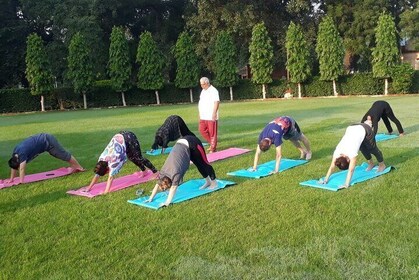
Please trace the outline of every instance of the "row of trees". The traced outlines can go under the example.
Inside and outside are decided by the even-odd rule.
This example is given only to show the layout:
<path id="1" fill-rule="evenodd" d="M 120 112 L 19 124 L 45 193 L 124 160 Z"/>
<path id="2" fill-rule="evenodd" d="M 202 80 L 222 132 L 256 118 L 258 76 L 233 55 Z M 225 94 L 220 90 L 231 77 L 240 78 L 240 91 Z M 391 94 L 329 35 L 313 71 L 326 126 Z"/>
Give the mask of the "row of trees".
<path id="1" fill-rule="evenodd" d="M 250 56 L 249 52 L 253 27 L 263 21 L 270 37 L 274 53 L 274 69 L 284 69 L 287 58 L 287 51 L 285 47 L 287 29 L 291 22 L 304 27 L 304 36 L 309 46 L 316 46 L 320 20 L 327 14 L 332 18 L 342 39 L 345 51 L 344 65 L 346 70 L 361 71 L 371 71 L 372 51 L 376 42 L 374 29 L 379 16 L 384 9 L 394 18 L 399 37 L 409 39 L 413 46 L 418 47 L 419 13 L 416 0 L 332 0 L 169 0 L 36 0 L 6 0 L 0 2 L 0 87 L 14 87 L 20 84 L 26 86 L 25 66 L 26 39 L 29 34 L 37 33 L 45 43 L 46 49 L 51 62 L 52 73 L 58 84 L 66 84 L 67 57 L 71 38 L 78 32 L 82 33 L 91 49 L 95 50 L 92 55 L 94 76 L 96 80 L 108 79 L 110 75 L 108 68 L 110 41 L 113 26 L 123 26 L 129 43 L 130 60 L 134 71 L 137 66 L 134 63 L 140 36 L 144 31 L 150 31 L 165 57 L 165 79 L 172 82 L 175 78 L 176 66 L 175 58 L 170 51 L 183 31 L 187 31 L 193 39 L 199 61 L 205 74 L 213 74 L 215 65 L 215 58 L 212 54 L 216 38 L 221 31 L 227 31 L 231 36 L 237 51 L 236 67 L 240 68 L 248 64 Z M 310 53 L 313 63 L 312 74 L 318 75 L 319 69 L 314 48 L 309 47 Z"/>
<path id="2" fill-rule="evenodd" d="M 325 16 L 320 23 L 315 50 L 318 58 L 321 80 L 333 81 L 333 95 L 338 96 L 336 81 L 344 72 L 343 62 L 345 53 L 343 41 L 331 17 Z M 379 18 L 375 31 L 376 46 L 372 51 L 373 58 L 372 63 L 374 77 L 385 79 L 385 95 L 388 90 L 388 81 L 397 65 L 401 63 L 397 43 L 396 28 L 393 18 L 384 12 Z M 159 91 L 164 85 L 164 56 L 149 31 L 141 33 L 137 50 L 136 59 L 139 69 L 137 76 L 137 86 L 144 90 L 155 90 L 156 104 L 160 104 Z M 252 81 L 262 85 L 262 97 L 266 98 L 266 85 L 272 82 L 272 72 L 274 68 L 274 49 L 265 24 L 261 22 L 252 28 L 252 36 L 249 48 L 250 56 L 249 62 L 252 69 Z M 301 26 L 292 22 L 287 29 L 285 46 L 287 53 L 286 67 L 290 75 L 290 80 L 298 85 L 298 95 L 301 99 L 301 84 L 312 76 L 312 63 L 308 44 Z M 110 40 L 109 57 L 109 73 L 114 89 L 121 94 L 122 104 L 126 106 L 124 92 L 130 89 L 132 85 L 131 76 L 132 72 L 128 42 L 125 29 L 121 27 L 113 27 Z M 93 63 L 91 59 L 90 49 L 84 36 L 80 32 L 75 34 L 70 43 L 68 59 L 68 78 L 72 83 L 75 92 L 83 94 L 84 108 L 87 108 L 86 93 L 93 85 L 94 80 Z M 38 35 L 33 34 L 28 37 L 26 61 L 27 67 L 26 73 L 33 94 L 41 94 L 41 109 L 44 110 L 42 94 L 51 90 L 53 78 L 48 58 L 41 39 Z M 230 99 L 234 100 L 232 87 L 237 83 L 237 52 L 231 35 L 226 30 L 218 33 L 211 54 L 214 58 L 213 69 L 217 86 L 224 87 L 230 87 Z M 199 61 L 192 38 L 187 32 L 182 32 L 176 42 L 173 52 L 177 64 L 175 82 L 176 88 L 189 88 L 191 102 L 193 102 L 192 88 L 196 86 L 201 70 L 199 66 Z"/>

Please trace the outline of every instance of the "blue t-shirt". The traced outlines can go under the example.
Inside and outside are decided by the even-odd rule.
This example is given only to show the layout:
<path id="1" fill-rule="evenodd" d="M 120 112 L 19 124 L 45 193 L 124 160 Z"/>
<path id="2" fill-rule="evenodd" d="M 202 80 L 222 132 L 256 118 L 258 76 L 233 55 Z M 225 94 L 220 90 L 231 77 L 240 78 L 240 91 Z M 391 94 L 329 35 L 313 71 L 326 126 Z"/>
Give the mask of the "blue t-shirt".
<path id="1" fill-rule="evenodd" d="M 47 138 L 47 134 L 43 133 L 41 133 L 32 136 L 26 139 L 21 142 L 14 148 L 13 153 L 14 154 L 18 154 L 19 159 L 20 163 L 25 161 L 28 163 L 34 159 L 35 157 L 49 149 L 49 143 Z"/>
<path id="2" fill-rule="evenodd" d="M 276 147 L 280 146 L 282 143 L 282 137 L 284 133 L 283 129 L 282 128 L 279 124 L 273 123 L 268 123 L 270 124 L 266 125 L 262 132 L 260 133 L 258 143 L 263 139 L 266 138 L 270 139 L 275 146 Z"/>

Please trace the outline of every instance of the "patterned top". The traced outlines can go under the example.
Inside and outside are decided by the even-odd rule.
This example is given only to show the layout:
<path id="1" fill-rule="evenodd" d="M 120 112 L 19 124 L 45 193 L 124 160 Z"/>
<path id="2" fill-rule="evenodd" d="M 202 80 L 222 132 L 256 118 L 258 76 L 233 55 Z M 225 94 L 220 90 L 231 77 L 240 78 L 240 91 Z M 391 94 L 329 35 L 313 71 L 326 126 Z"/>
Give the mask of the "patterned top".
<path id="1" fill-rule="evenodd" d="M 107 161 L 110 170 L 109 173 L 112 176 L 118 174 L 120 170 L 127 160 L 126 149 L 126 145 L 122 134 L 115 134 L 105 149 L 99 157 L 99 161 Z"/>

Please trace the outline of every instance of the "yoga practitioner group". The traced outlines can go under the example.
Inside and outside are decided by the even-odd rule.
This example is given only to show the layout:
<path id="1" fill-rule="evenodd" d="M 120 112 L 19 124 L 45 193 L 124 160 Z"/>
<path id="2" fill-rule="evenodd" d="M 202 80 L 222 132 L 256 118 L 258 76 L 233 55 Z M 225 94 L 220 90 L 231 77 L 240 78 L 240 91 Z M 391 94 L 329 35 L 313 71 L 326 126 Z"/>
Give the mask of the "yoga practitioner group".
<path id="1" fill-rule="evenodd" d="M 135 134 L 129 131 L 122 131 L 114 135 L 100 156 L 94 170 L 95 174 L 89 185 L 84 191 L 89 192 L 98 181 L 100 176 L 108 175 L 104 194 L 110 191 L 114 177 L 118 174 L 124 164 L 129 160 L 139 167 L 141 171 L 140 177 L 147 168 L 153 172 L 153 176 L 158 179 L 150 197 L 147 201 L 151 202 L 157 193 L 169 189 L 169 194 L 163 206 L 168 206 L 172 201 L 178 186 L 183 182 L 183 178 L 190 165 L 190 160 L 194 163 L 205 181 L 201 188 L 213 188 L 217 187 L 215 171 L 208 161 L 204 147 L 201 141 L 191 132 L 182 118 L 176 115 L 170 115 L 157 131 L 150 151 L 160 149 L 163 154 L 170 141 L 177 141 L 159 172 L 148 159 L 142 156 L 140 144 Z M 359 149 L 368 162 L 367 170 L 371 170 L 374 166 L 372 155 L 376 157 L 378 164 L 378 172 L 383 171 L 385 167 L 383 156 L 376 143 L 375 136 L 378 130 L 378 121 L 383 119 L 389 134 L 393 132 L 389 119 L 395 123 L 400 135 L 405 135 L 400 122 L 395 116 L 389 104 L 385 101 L 376 101 L 363 117 L 360 123 L 350 125 L 334 151 L 331 163 L 325 178 L 321 183 L 327 183 L 335 167 L 348 171 L 345 183 L 342 187 L 347 188 L 350 184 L 356 164 L 356 159 Z M 276 147 L 275 167 L 272 173 L 277 173 L 280 169 L 280 162 L 282 155 L 282 150 L 281 146 L 283 139 L 288 140 L 300 151 L 300 158 L 310 160 L 312 156 L 309 140 L 303 133 L 295 120 L 288 116 L 280 116 L 271 121 L 264 127 L 259 136 L 253 163 L 252 171 L 256 171 L 261 153 L 267 151 L 272 144 Z M 62 147 L 54 136 L 46 133 L 41 133 L 29 137 L 16 146 L 8 163 L 11 170 L 10 178 L 5 183 L 12 183 L 19 172 L 19 183 L 24 183 L 26 165 L 42 152 L 47 152 L 54 157 L 69 162 L 72 172 L 85 170 L 72 155 Z M 217 145 L 219 94 L 216 88 L 211 85 L 208 78 L 204 77 L 199 80 L 202 88 L 198 107 L 199 111 L 199 131 L 204 139 L 209 143 L 208 153 L 215 153 Z"/>

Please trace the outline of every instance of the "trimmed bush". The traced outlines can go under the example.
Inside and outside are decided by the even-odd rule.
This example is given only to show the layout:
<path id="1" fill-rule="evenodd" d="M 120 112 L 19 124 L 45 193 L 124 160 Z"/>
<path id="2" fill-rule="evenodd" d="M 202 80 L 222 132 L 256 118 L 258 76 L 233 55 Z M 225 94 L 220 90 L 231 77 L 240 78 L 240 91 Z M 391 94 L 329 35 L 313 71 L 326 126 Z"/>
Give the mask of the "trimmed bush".
<path id="1" fill-rule="evenodd" d="M 384 88 L 382 80 L 373 78 L 371 73 L 355 73 L 357 74 L 342 76 L 338 82 L 338 90 L 340 95 L 376 95 L 383 94 Z M 40 111 L 40 97 L 31 95 L 29 89 L 2 89 L 0 92 L 0 113 Z M 88 108 L 122 106 L 121 94 L 113 91 L 110 79 L 109 80 L 97 81 L 91 91 L 87 93 Z M 71 109 L 79 109 L 83 108 L 83 99 L 81 94 L 75 94 L 71 87 L 61 87 L 53 90 L 50 94 L 44 95 L 45 101 L 45 108 L 48 110 Z M 167 83 L 159 92 L 161 103 L 167 104 L 186 103 L 190 103 L 189 94 L 189 89 L 177 89 L 173 83 Z M 239 80 L 236 86 L 233 87 L 234 95 L 234 100 L 257 99 L 262 99 L 262 86 L 254 83 L 250 80 Z M 333 96 L 332 83 L 328 81 L 320 81 L 318 77 L 313 77 L 303 85 L 303 96 L 308 97 L 329 96 Z M 125 93 L 126 103 L 130 106 L 147 105 L 156 104 L 156 100 L 154 91 L 148 90 L 142 90 L 134 87 Z M 296 85 L 285 80 L 275 80 L 267 86 L 267 98 L 282 98 L 286 90 L 290 88 L 295 96 L 297 90 Z M 414 71 L 409 93 L 419 93 L 419 71 Z M 215 82 L 214 85 L 219 91 L 221 100 L 230 100 L 229 88 L 219 88 Z M 195 101 L 198 102 L 201 89 L 197 81 L 197 86 L 193 88 L 193 96 Z M 395 80 L 389 87 L 389 92 L 394 93 L 407 92 L 393 89 L 396 85 Z"/>

